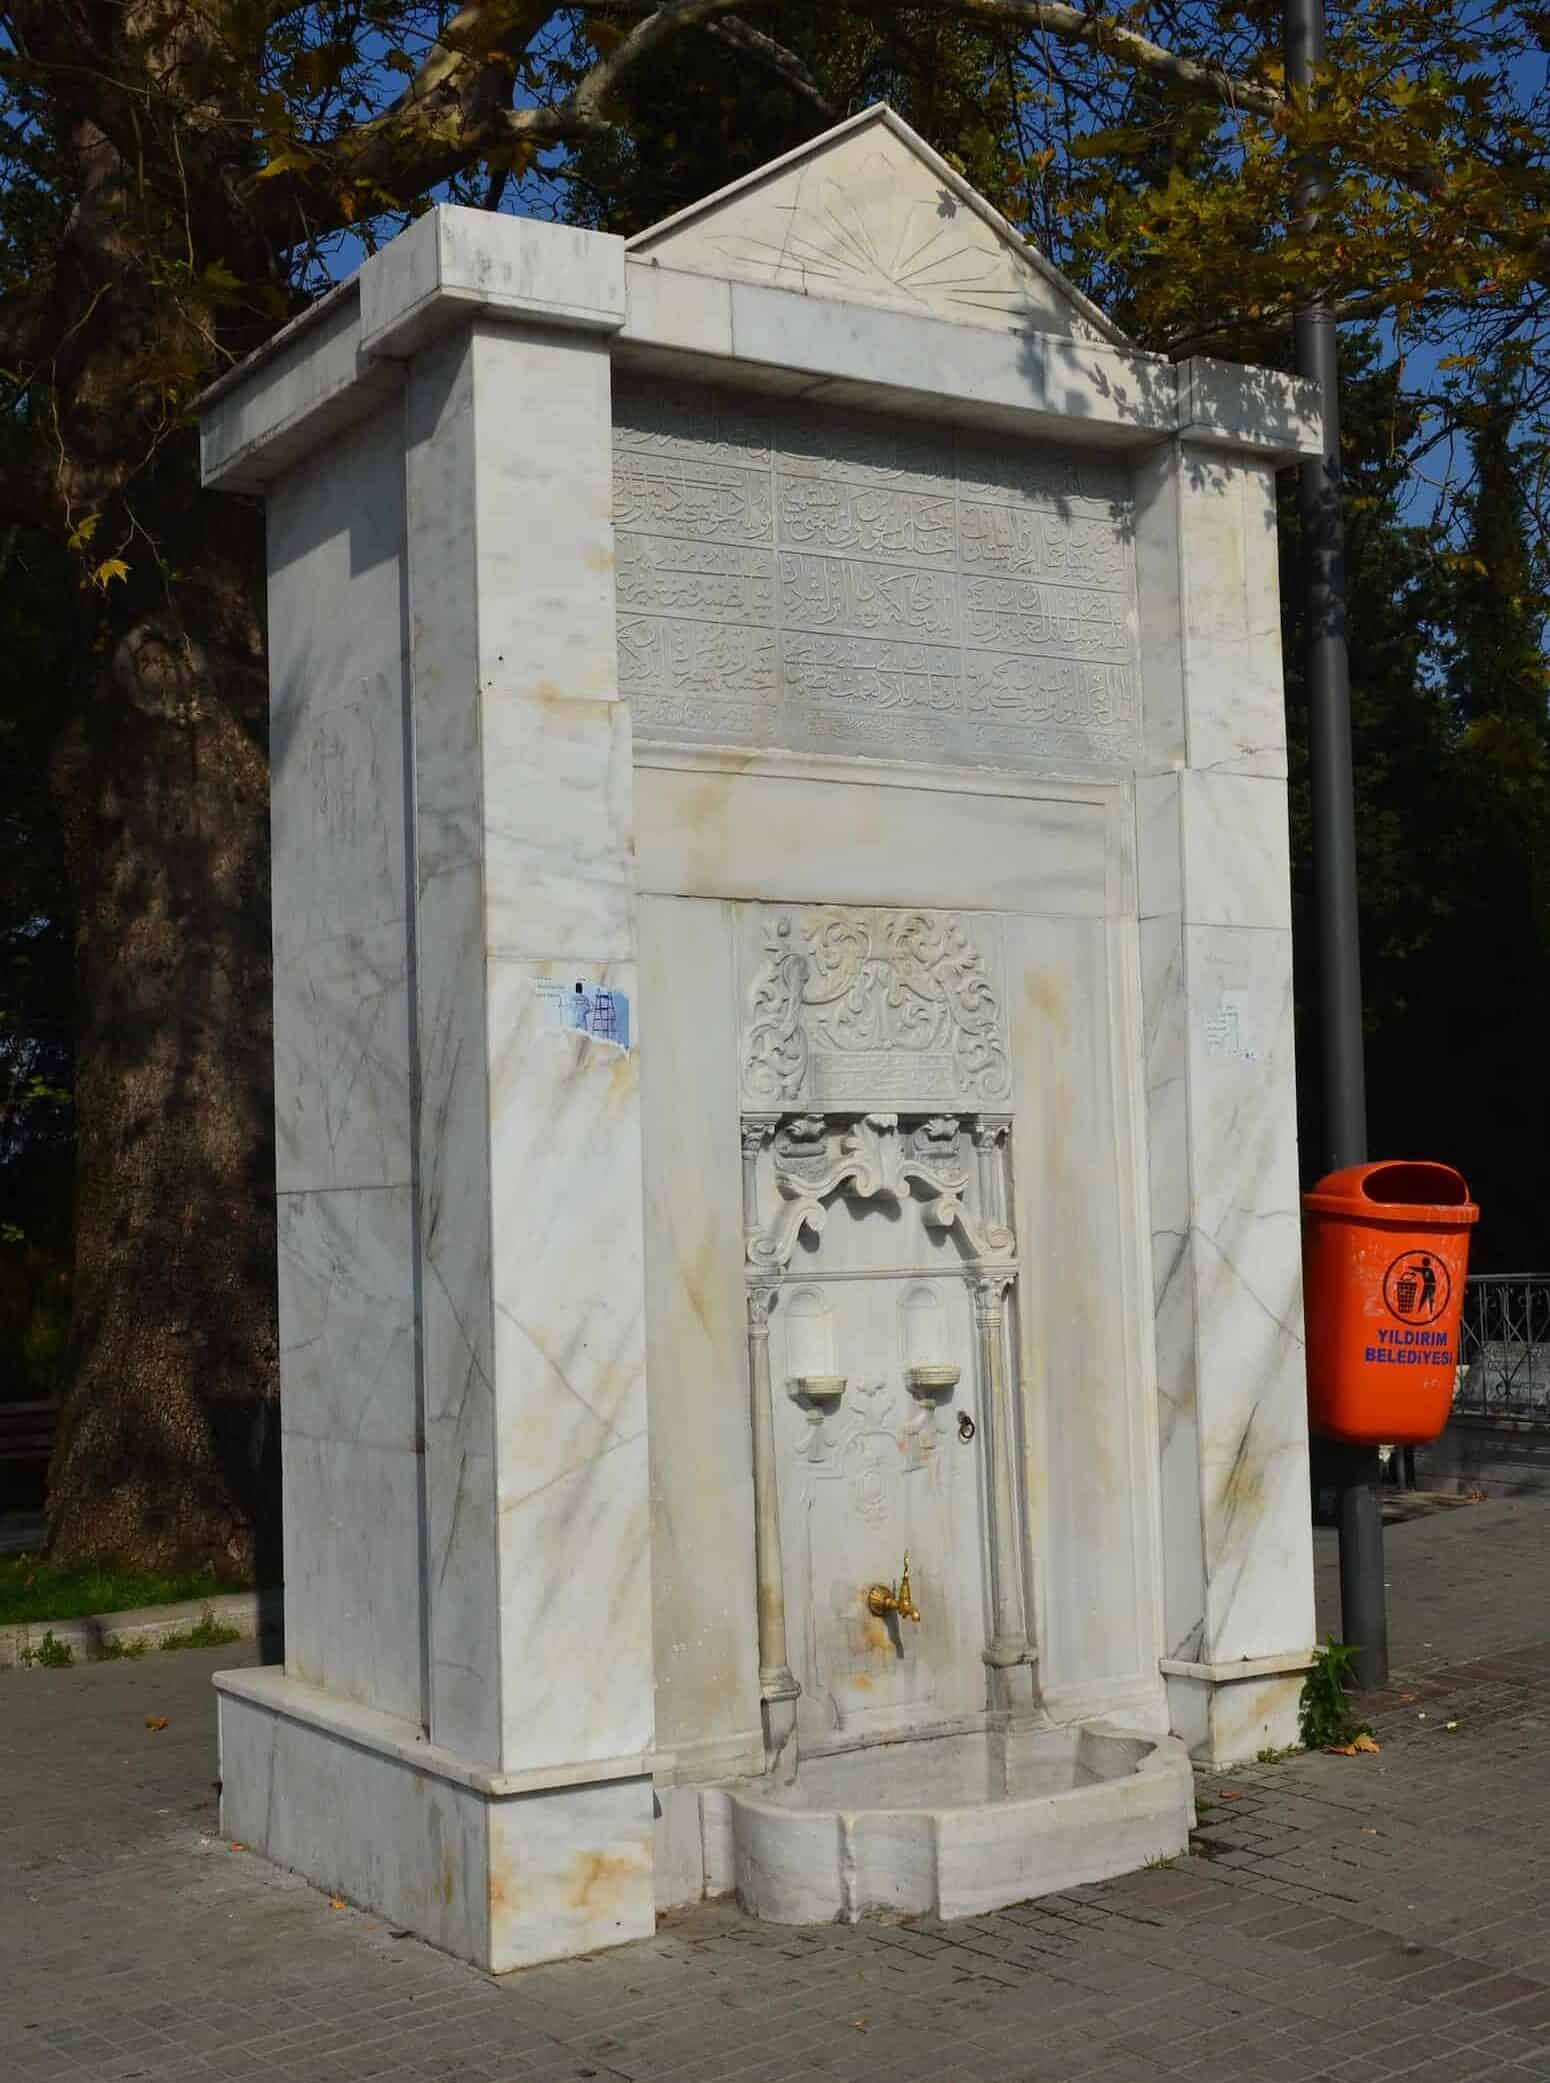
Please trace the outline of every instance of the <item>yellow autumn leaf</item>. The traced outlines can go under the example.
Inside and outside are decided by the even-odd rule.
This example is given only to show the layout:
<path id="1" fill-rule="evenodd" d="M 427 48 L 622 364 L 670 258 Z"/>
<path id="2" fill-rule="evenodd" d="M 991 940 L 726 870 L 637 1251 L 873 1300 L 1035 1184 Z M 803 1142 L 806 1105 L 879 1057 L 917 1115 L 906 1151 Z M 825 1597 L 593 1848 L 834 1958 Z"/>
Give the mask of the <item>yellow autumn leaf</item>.
<path id="1" fill-rule="evenodd" d="M 67 538 L 67 548 L 71 551 L 77 551 L 89 544 L 102 518 L 101 512 L 96 512 L 84 517 Z"/>
<path id="2" fill-rule="evenodd" d="M 129 567 L 123 559 L 114 557 L 103 561 L 94 571 L 92 575 L 93 583 L 104 591 L 114 580 L 125 581 L 129 574 Z"/>

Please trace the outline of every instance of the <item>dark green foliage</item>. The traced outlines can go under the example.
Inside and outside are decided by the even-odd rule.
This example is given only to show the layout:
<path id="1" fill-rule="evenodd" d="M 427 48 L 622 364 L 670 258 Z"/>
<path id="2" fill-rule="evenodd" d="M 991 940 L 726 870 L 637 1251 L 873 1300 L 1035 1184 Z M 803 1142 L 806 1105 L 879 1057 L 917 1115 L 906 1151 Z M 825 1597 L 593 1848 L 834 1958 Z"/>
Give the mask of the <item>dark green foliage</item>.
<path id="1" fill-rule="evenodd" d="M 75 593 L 60 545 L 14 526 L 0 533 L 0 1399 L 40 1400 L 59 1391 L 68 1329 L 73 1118 L 72 946 L 66 881 L 49 782 L 50 751 L 70 708 Z"/>
<path id="2" fill-rule="evenodd" d="M 1306 1677 L 1299 1702 L 1299 1731 L 1303 1745 L 1310 1750 L 1350 1744 L 1358 1735 L 1371 1735 L 1370 1727 L 1353 1716 L 1347 1696 L 1356 1652 L 1354 1646 L 1338 1643 L 1331 1634 L 1324 1647 L 1315 1650 L 1313 1664 Z"/>
<path id="3" fill-rule="evenodd" d="M 1370 1148 L 1374 1157 L 1431 1156 L 1460 1166 L 1483 1209 L 1471 1263 L 1477 1271 L 1542 1267 L 1550 1250 L 1542 1196 L 1522 1156 L 1550 1138 L 1550 1104 L 1540 1066 L 1550 1011 L 1550 909 L 1545 890 L 1550 807 L 1541 631 L 1550 601 L 1529 551 L 1522 483 L 1529 454 L 1509 446 L 1499 418 L 1476 448 L 1479 488 L 1467 504 L 1462 542 L 1438 520 L 1408 521 L 1402 507 L 1421 418 L 1371 338 L 1357 334 L 1344 342 L 1343 397 L 1351 679 Z M 1289 725 L 1301 1141 L 1306 1185 L 1322 1169 L 1317 1037 L 1318 1006 L 1296 484 L 1287 476 L 1281 501 L 1283 617 Z"/>

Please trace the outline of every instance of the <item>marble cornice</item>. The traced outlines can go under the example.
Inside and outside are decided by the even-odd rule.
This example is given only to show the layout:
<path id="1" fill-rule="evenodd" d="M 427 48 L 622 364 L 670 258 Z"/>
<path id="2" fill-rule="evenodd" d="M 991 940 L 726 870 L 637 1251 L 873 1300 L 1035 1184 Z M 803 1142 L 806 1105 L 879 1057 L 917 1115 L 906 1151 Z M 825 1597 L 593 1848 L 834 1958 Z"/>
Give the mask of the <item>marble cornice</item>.
<path id="1" fill-rule="evenodd" d="M 1321 428 L 1310 385 L 1276 372 L 1196 357 L 1179 364 L 1126 347 L 1035 331 L 1013 332 L 665 267 L 611 235 L 454 207 L 431 211 L 204 393 L 198 402 L 204 483 L 257 494 L 317 443 L 366 414 L 398 387 L 398 366 L 451 327 L 481 321 L 587 333 L 610 339 L 616 360 L 656 372 L 739 384 L 839 405 L 917 414 L 1024 436 L 1134 450 L 1173 440 L 1287 463 L 1322 450 Z"/>

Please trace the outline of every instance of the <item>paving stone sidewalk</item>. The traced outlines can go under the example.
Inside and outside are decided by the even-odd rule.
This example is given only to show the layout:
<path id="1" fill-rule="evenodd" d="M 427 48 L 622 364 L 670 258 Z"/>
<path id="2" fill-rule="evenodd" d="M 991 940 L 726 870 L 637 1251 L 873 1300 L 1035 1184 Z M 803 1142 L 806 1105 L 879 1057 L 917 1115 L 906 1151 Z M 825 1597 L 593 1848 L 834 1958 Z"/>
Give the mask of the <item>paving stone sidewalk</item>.
<path id="1" fill-rule="evenodd" d="M 1203 1780 L 1197 1855 L 1174 1866 L 951 1925 L 879 1922 L 798 1930 L 757 1924 L 720 1905 L 668 1918 L 652 1942 L 493 1981 L 221 1843 L 216 1827 L 211 1671 L 235 1660 L 230 1649 L 58 1672 L 0 1673 L 0 2083 L 217 2083 L 217 2079 L 393 2079 L 393 2083 L 785 2083 L 785 2079 L 1034 2079 L 1156 2083 L 1163 2079 L 1550 2078 L 1550 1505 L 1524 1501 L 1440 1511 L 1388 1529 L 1396 1683 L 1373 1703 L 1379 1758 L 1304 1757 Z M 1332 1536 L 1320 1535 L 1321 1598 L 1332 1595 Z"/>

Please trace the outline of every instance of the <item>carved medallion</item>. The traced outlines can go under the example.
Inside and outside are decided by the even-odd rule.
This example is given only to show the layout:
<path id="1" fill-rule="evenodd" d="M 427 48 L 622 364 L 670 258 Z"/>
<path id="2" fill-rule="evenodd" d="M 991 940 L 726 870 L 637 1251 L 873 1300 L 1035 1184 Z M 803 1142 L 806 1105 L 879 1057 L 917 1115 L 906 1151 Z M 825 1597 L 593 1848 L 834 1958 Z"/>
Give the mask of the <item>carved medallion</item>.
<path id="1" fill-rule="evenodd" d="M 825 906 L 800 909 L 751 907 L 742 1044 L 742 1085 L 746 1106 L 828 1108 L 978 1106 L 1006 1101 L 1011 1085 L 997 926 L 991 919 L 920 910 L 873 910 Z"/>

